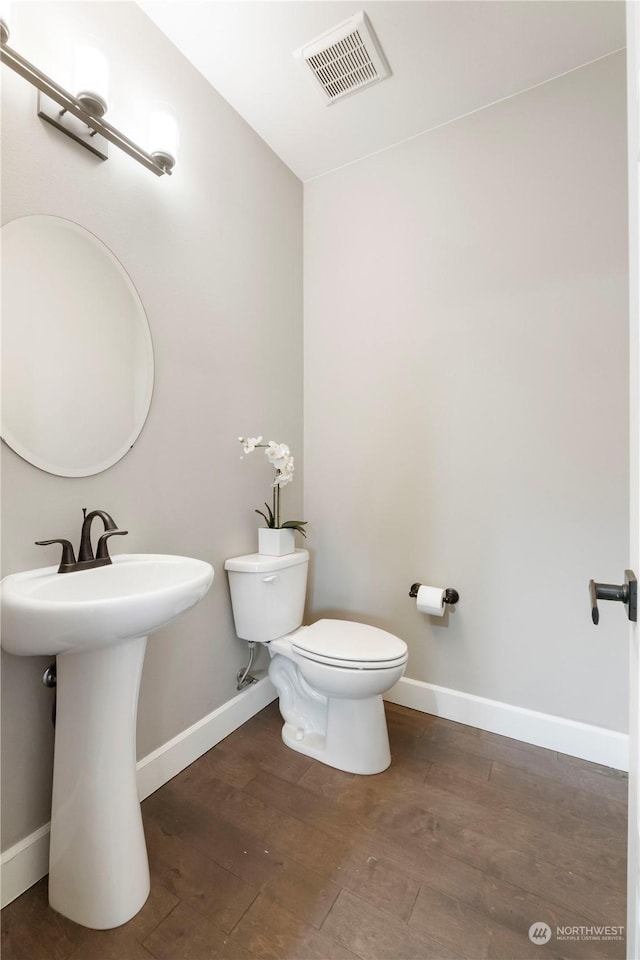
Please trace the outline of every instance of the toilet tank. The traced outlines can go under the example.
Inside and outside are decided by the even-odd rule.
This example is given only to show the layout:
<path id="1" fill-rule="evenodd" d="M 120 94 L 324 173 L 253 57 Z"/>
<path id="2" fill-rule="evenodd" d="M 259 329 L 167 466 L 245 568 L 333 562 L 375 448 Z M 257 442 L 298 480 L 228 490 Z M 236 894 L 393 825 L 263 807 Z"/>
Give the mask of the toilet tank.
<path id="1" fill-rule="evenodd" d="M 224 565 L 228 575 L 235 627 L 238 637 L 250 641 L 265 643 L 291 633 L 302 624 L 304 611 L 309 553 L 303 549 L 297 549 L 294 553 L 279 557 L 252 554 L 227 560 Z"/>

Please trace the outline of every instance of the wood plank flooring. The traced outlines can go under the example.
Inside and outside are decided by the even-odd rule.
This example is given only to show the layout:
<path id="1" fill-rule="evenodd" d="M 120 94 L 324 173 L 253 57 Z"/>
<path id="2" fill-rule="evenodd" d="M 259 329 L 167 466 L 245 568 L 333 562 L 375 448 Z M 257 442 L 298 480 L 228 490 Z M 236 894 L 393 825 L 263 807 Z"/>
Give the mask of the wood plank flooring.
<path id="1" fill-rule="evenodd" d="M 113 931 L 89 931 L 56 914 L 47 904 L 46 878 L 2 911 L 2 960 L 358 960 L 410 960 L 496 958 L 535 960 L 545 957 L 602 960 L 625 957 L 624 941 L 604 939 L 594 926 L 625 926 L 626 776 L 619 772 L 397 706 L 386 704 L 393 760 L 387 772 L 371 777 L 351 776 L 304 757 L 281 744 L 278 705 L 272 704 L 142 803 L 152 877 L 151 896 L 139 914 L 127 924 Z M 548 923 L 554 935 L 547 943 L 531 943 L 527 933 L 533 923 Z M 574 929 L 558 940 L 557 927 Z"/>

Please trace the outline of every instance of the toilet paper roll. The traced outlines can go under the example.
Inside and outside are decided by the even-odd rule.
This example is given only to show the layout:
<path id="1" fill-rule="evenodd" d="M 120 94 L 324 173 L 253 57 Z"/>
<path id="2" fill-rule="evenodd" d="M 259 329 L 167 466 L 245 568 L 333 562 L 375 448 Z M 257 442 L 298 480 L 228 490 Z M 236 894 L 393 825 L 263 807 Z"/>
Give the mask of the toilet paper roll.
<path id="1" fill-rule="evenodd" d="M 445 609 L 445 589 L 437 587 L 425 585 L 421 585 L 418 590 L 416 600 L 417 609 L 423 613 L 435 616 L 442 617 Z"/>

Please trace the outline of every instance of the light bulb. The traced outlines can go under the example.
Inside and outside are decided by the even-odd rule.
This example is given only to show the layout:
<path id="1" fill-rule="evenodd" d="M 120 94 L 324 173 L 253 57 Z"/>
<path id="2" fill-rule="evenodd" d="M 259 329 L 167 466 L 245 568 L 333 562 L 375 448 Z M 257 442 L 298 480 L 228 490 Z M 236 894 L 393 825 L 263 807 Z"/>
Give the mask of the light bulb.
<path id="1" fill-rule="evenodd" d="M 106 113 L 108 105 L 108 70 L 106 58 L 100 51 L 93 47 L 86 45 L 82 45 L 76 49 L 75 66 L 75 83 L 76 97 L 83 109 L 92 116 L 101 117 Z"/>
<path id="2" fill-rule="evenodd" d="M 177 123 L 173 115 L 163 110 L 156 110 L 151 114 L 149 124 L 149 135 L 150 153 L 152 157 L 163 169 L 166 173 L 170 173 L 177 159 L 178 139 L 178 128 Z"/>

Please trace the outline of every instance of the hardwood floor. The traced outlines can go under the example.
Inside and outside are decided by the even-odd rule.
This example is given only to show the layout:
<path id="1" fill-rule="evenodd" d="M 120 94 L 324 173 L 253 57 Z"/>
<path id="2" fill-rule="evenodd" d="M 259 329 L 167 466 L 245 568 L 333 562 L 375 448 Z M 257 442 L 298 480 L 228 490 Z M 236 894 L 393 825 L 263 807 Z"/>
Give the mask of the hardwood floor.
<path id="1" fill-rule="evenodd" d="M 604 938 L 599 926 L 625 926 L 626 778 L 625 774 L 387 703 L 387 713 L 393 760 L 388 771 L 368 778 L 343 773 L 297 754 L 281 744 L 278 705 L 271 705 L 142 803 L 152 877 L 151 896 L 139 914 L 127 924 L 113 931 L 89 931 L 56 914 L 47 904 L 46 878 L 2 911 L 2 960 L 257 960 L 411 960 L 493 958 L 532 960 L 543 957 L 624 958 L 624 941 Z M 548 943 L 532 943 L 527 933 L 533 924 L 548 924 L 553 934 Z M 558 939 L 558 928 L 574 928 Z"/>

